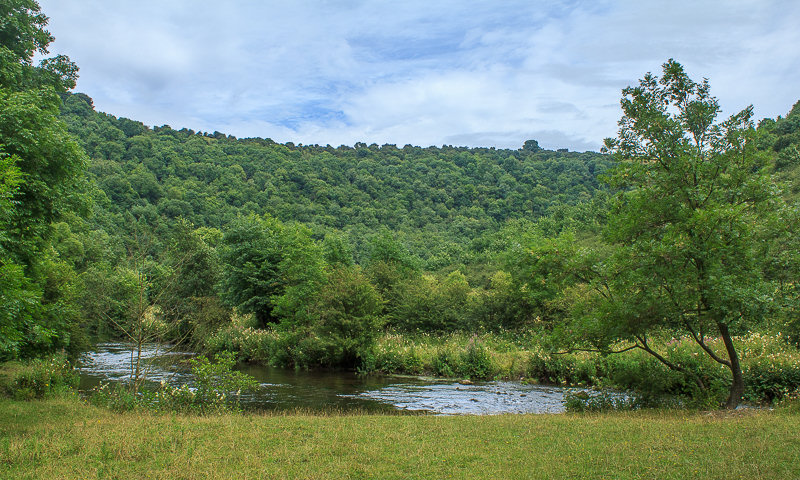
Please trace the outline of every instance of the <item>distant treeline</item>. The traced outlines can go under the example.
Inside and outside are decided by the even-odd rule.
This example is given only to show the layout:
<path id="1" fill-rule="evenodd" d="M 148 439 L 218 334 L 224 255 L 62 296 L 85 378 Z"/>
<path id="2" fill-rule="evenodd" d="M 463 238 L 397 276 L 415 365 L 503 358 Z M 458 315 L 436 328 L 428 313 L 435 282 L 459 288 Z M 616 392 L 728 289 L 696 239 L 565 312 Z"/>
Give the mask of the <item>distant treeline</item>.
<path id="1" fill-rule="evenodd" d="M 609 157 L 593 152 L 580 153 L 542 150 L 535 141 L 528 141 L 519 150 L 455 147 L 428 147 L 356 144 L 352 147 L 298 146 L 257 138 L 239 139 L 216 132 L 209 134 L 166 126 L 150 128 L 133 120 L 95 112 L 90 98 L 82 94 L 64 95 L 62 118 L 91 159 L 88 172 L 94 191 L 97 218 L 92 223 L 124 227 L 120 217 L 128 214 L 155 224 L 181 218 L 198 227 L 222 228 L 239 215 L 268 213 L 282 221 L 302 222 L 319 238 L 327 231 L 338 230 L 346 233 L 359 261 L 366 259 L 365 241 L 381 228 L 393 231 L 430 270 L 466 261 L 471 243 L 483 234 L 496 231 L 510 219 L 536 219 L 564 206 L 589 201 L 601 187 L 598 177 L 612 163 Z"/>

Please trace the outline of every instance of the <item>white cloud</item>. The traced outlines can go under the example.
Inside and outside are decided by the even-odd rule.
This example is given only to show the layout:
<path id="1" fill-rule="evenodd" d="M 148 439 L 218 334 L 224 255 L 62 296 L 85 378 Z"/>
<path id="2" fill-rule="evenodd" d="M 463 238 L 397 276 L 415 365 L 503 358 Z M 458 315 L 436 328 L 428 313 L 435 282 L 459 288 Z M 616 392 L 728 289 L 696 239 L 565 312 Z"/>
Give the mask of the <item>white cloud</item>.
<path id="1" fill-rule="evenodd" d="M 708 77 L 727 114 L 753 103 L 758 117 L 785 114 L 800 95 L 795 86 L 800 71 L 799 4 L 787 1 L 587 1 L 541 2 L 519 1 L 410 1 L 338 0 L 314 2 L 189 1 L 40 0 L 44 12 L 51 17 L 55 53 L 67 53 L 82 68 L 78 89 L 93 97 L 99 110 L 156 125 L 162 124 L 246 136 L 265 136 L 281 142 L 347 144 L 358 142 L 428 145 L 454 144 L 517 147 L 531 137 L 547 148 L 597 149 L 604 137 L 615 135 L 620 90 L 672 57 L 683 63 L 694 78 Z"/>

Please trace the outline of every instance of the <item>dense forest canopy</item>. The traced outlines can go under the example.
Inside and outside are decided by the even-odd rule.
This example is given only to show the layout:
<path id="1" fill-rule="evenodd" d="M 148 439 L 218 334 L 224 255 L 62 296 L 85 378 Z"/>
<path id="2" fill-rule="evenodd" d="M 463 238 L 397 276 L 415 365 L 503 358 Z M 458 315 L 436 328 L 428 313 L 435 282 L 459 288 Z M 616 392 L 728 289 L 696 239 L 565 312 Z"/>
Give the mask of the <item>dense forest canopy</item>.
<path id="1" fill-rule="evenodd" d="M 283 221 L 296 221 L 308 225 L 319 238 L 326 231 L 343 230 L 355 245 L 357 259 L 364 260 L 366 253 L 363 242 L 382 227 L 398 233 L 407 245 L 434 270 L 464 260 L 469 242 L 487 232 L 495 231 L 509 219 L 536 219 L 564 205 L 573 205 L 591 199 L 600 187 L 598 176 L 612 163 L 608 157 L 595 153 L 554 152 L 540 149 L 534 140 L 518 150 L 454 147 L 428 147 L 357 144 L 353 146 L 296 146 L 259 138 L 237 139 L 217 132 L 210 134 L 185 129 L 175 130 L 167 126 L 149 128 L 138 122 L 93 111 L 91 98 L 81 94 L 65 96 L 62 118 L 93 160 L 88 174 L 103 193 L 101 202 L 112 216 L 127 212 L 152 221 L 160 217 L 168 222 L 181 217 L 200 227 L 221 228 L 239 215 L 268 213 Z"/>

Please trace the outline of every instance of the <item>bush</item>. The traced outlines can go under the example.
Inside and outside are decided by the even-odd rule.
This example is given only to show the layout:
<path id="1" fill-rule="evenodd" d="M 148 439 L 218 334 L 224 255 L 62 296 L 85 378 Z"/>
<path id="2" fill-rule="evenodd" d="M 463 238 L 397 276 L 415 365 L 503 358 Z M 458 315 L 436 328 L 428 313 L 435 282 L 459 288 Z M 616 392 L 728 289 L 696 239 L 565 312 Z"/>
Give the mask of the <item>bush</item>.
<path id="1" fill-rule="evenodd" d="M 383 324 L 380 314 L 383 306 L 383 300 L 377 290 L 370 283 L 359 267 L 340 266 L 329 271 L 326 280 L 310 308 L 311 324 L 306 336 L 299 339 L 299 345 L 306 354 L 313 352 L 312 358 L 304 358 L 298 355 L 296 364 L 306 365 L 315 363 L 330 367 L 355 367 L 374 346 Z"/>
<path id="2" fill-rule="evenodd" d="M 570 390 L 565 393 L 565 409 L 569 412 L 603 412 L 625 410 L 630 410 L 638 408 L 638 402 L 632 397 L 609 391 L 592 392 L 588 392 L 584 390 Z"/>
<path id="3" fill-rule="evenodd" d="M 178 412 L 204 414 L 240 411 L 240 393 L 257 389 L 259 385 L 253 377 L 233 370 L 235 363 L 235 355 L 230 352 L 221 352 L 215 356 L 215 361 L 211 362 L 207 357 L 201 356 L 192 360 L 192 372 L 195 378 L 195 386 L 191 389 L 187 384 L 176 387 L 163 383 L 155 390 L 142 390 L 135 394 L 121 385 L 102 384 L 91 393 L 90 401 L 93 405 L 102 406 L 118 412 L 140 409 L 161 412 Z"/>
<path id="4" fill-rule="evenodd" d="M 461 374 L 467 377 L 484 379 L 492 377 L 494 373 L 494 369 L 491 356 L 487 350 L 475 334 L 469 341 L 464 352 L 461 357 Z"/>
<path id="5" fill-rule="evenodd" d="M 192 360 L 192 372 L 195 378 L 196 388 L 192 401 L 202 413 L 210 411 L 238 410 L 240 406 L 240 396 L 242 392 L 253 391 L 258 387 L 258 383 L 252 376 L 233 370 L 236 362 L 234 354 L 230 352 L 221 352 L 215 356 L 215 362 L 211 362 L 207 357 L 201 356 Z M 183 392 L 179 391 L 173 393 L 180 399 L 187 397 Z"/>
<path id="6" fill-rule="evenodd" d="M 362 370 L 366 371 L 366 367 L 369 365 L 373 367 L 372 372 L 412 374 L 421 374 L 425 372 L 425 365 L 414 342 L 405 337 L 397 335 L 391 335 L 384 338 L 384 340 L 371 351 L 368 364 L 362 364 Z"/>
<path id="7" fill-rule="evenodd" d="M 745 397 L 749 401 L 770 403 L 780 400 L 800 390 L 800 365 L 796 360 L 780 358 L 772 355 L 768 355 L 746 364 L 744 370 L 746 390 Z"/>
<path id="8" fill-rule="evenodd" d="M 18 400 L 26 400 L 47 398 L 70 390 L 77 386 L 79 378 L 63 353 L 44 358 L 31 360 L 25 363 L 18 364 L 13 368 L 9 378 L 3 382 L 2 389 L 6 395 Z"/>
<path id="9" fill-rule="evenodd" d="M 790 393 L 785 396 L 779 401 L 777 403 L 778 408 L 782 410 L 794 413 L 800 413 L 800 389 Z"/>
<path id="10" fill-rule="evenodd" d="M 550 355 L 540 352 L 536 352 L 530 359 L 527 373 L 528 377 L 534 378 L 541 382 L 558 385 L 571 383 L 573 378 L 573 373 L 575 361 L 573 357 L 564 355 Z"/>
<path id="11" fill-rule="evenodd" d="M 451 350 L 446 348 L 442 348 L 437 353 L 432 362 L 432 373 L 435 375 L 445 377 L 455 377 L 461 369 L 460 361 L 457 355 Z"/>
<path id="12" fill-rule="evenodd" d="M 96 406 L 107 408 L 117 413 L 131 411 L 144 404 L 138 401 L 136 396 L 130 390 L 119 384 L 111 385 L 107 383 L 103 383 L 96 387 L 90 392 L 89 403 Z"/>

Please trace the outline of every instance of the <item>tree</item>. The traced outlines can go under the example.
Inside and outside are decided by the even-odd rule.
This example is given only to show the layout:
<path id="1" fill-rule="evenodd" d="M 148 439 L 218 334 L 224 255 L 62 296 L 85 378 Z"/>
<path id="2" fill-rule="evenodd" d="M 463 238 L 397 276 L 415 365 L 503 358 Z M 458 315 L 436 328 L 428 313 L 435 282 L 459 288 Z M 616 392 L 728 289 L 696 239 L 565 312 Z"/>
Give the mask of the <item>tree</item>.
<path id="1" fill-rule="evenodd" d="M 766 174 L 764 158 L 756 152 L 751 106 L 722 122 L 714 123 L 721 107 L 710 94 L 708 81 L 692 82 L 680 64 L 669 59 L 660 78 L 648 73 L 637 86 L 624 89 L 621 104 L 623 110 L 618 139 L 606 139 L 606 151 L 613 153 L 619 163 L 610 176 L 610 183 L 620 191 L 612 201 L 604 239 L 612 249 L 601 256 L 602 248 L 575 249 L 571 269 L 575 282 L 571 290 L 573 312 L 582 335 L 604 349 L 619 341 L 632 342 L 626 349 L 637 348 L 648 352 L 670 368 L 686 372 L 704 389 L 703 379 L 684 365 L 671 362 L 656 350 L 648 336 L 662 330 L 691 337 L 710 358 L 730 369 L 731 381 L 726 408 L 736 408 L 745 390 L 742 369 L 733 336 L 747 330 L 762 319 L 774 290 L 763 274 L 758 241 L 779 207 L 777 191 Z M 712 338 L 721 339 L 724 349 L 715 349 Z"/>
<path id="2" fill-rule="evenodd" d="M 193 340 L 199 342 L 201 334 L 208 334 L 208 330 L 224 319 L 225 309 L 220 307 L 215 288 L 220 276 L 220 268 L 216 250 L 209 245 L 207 240 L 214 242 L 222 236 L 218 229 L 195 229 L 191 223 L 181 219 L 175 225 L 166 259 L 169 275 L 158 280 L 155 284 L 163 284 L 168 287 L 160 301 L 160 306 L 174 337 L 191 336 Z"/>
<path id="3" fill-rule="evenodd" d="M 328 366 L 339 366 L 354 367 L 372 349 L 382 330 L 383 321 L 380 316 L 382 298 L 358 266 L 348 266 L 340 264 L 330 268 L 318 294 L 310 302 L 310 323 L 306 340 L 299 343 L 311 344 L 311 339 L 315 340 L 315 346 L 320 352 L 319 363 Z"/>
<path id="4" fill-rule="evenodd" d="M 225 233 L 222 242 L 220 257 L 224 266 L 220 287 L 220 297 L 228 306 L 237 308 L 243 313 L 253 313 L 262 327 L 270 323 L 276 323 L 278 319 L 273 314 L 273 297 L 282 294 L 285 288 L 278 267 L 283 259 L 282 248 L 283 224 L 272 217 L 260 217 L 254 215 L 236 219 Z"/>
<path id="5" fill-rule="evenodd" d="M 530 140 L 526 140 L 523 145 L 522 150 L 526 152 L 536 153 L 537 152 L 542 150 L 537 141 L 532 139 Z"/>
<path id="6" fill-rule="evenodd" d="M 22 178 L 13 195 L 15 207 L 10 219 L 10 237 L 4 242 L 6 250 L 28 269 L 42 250 L 48 237 L 50 223 L 58 219 L 64 212 L 80 204 L 77 186 L 82 179 L 86 164 L 85 155 L 67 132 L 66 127 L 58 118 L 59 95 L 74 87 L 78 68 L 65 57 L 59 56 L 42 60 L 38 66 L 31 65 L 34 53 L 47 54 L 47 47 L 53 38 L 44 28 L 47 22 L 37 3 L 31 0 L 9 0 L 0 7 L 0 87 L 0 152 L 11 157 Z"/>
<path id="7" fill-rule="evenodd" d="M 262 216 L 251 215 L 235 220 L 223 236 L 220 258 L 224 266 L 220 287 L 220 297 L 227 304 L 243 313 L 253 313 L 262 327 L 268 324 L 281 322 L 288 325 L 303 321 L 308 302 L 315 294 L 324 278 L 324 263 L 322 251 L 312 238 L 309 229 L 297 224 L 285 224 L 268 215 Z"/>
<path id="8" fill-rule="evenodd" d="M 59 95 L 74 87 L 77 68 L 67 57 L 59 56 L 44 59 L 35 67 L 32 62 L 35 54 L 47 54 L 47 47 L 53 38 L 45 29 L 47 18 L 34 0 L 7 0 L 0 5 L 0 207 L 0 269 L 6 280 L 0 300 L 3 334 L 7 341 L 0 342 L 0 357 L 38 349 L 69 346 L 73 317 L 66 312 L 72 273 L 65 270 L 66 264 L 56 261 L 49 241 L 53 224 L 67 212 L 81 205 L 84 197 L 80 189 L 86 164 L 85 156 L 58 117 Z"/>

